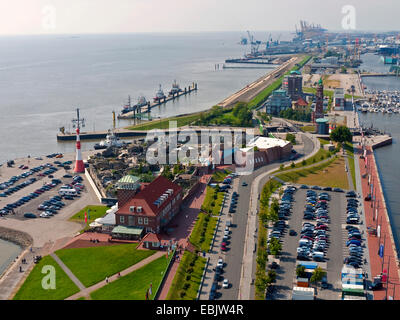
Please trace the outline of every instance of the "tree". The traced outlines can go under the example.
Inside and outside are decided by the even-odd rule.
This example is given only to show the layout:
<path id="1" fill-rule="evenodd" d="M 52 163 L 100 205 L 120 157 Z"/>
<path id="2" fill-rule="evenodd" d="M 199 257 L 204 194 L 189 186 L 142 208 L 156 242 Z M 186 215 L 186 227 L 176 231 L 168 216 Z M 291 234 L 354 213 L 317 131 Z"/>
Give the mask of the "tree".
<path id="1" fill-rule="evenodd" d="M 276 281 L 276 277 L 277 275 L 275 270 L 269 270 L 267 275 L 266 280 L 268 285 Z"/>
<path id="2" fill-rule="evenodd" d="M 295 163 L 293 161 L 291 164 L 291 168 L 295 168 Z"/>
<path id="3" fill-rule="evenodd" d="M 317 267 L 314 271 L 310 279 L 311 282 L 317 284 L 321 281 L 326 274 L 326 273 L 321 267 Z"/>
<path id="4" fill-rule="evenodd" d="M 347 142 L 352 142 L 352 134 L 349 128 L 345 126 L 339 126 L 331 132 L 330 137 L 333 141 L 342 143 Z"/>
<path id="5" fill-rule="evenodd" d="M 289 141 L 290 142 L 294 145 L 296 144 L 296 139 L 295 135 L 291 134 L 292 133 L 287 133 L 285 140 Z"/>
<path id="6" fill-rule="evenodd" d="M 306 270 L 305 266 L 298 264 L 300 265 L 297 265 L 296 269 L 296 273 L 297 277 L 305 277 L 306 275 L 305 268 Z"/>
<path id="7" fill-rule="evenodd" d="M 282 245 L 281 244 L 277 238 L 272 237 L 269 244 L 269 248 L 272 255 L 277 256 L 279 255 L 282 249 Z"/>

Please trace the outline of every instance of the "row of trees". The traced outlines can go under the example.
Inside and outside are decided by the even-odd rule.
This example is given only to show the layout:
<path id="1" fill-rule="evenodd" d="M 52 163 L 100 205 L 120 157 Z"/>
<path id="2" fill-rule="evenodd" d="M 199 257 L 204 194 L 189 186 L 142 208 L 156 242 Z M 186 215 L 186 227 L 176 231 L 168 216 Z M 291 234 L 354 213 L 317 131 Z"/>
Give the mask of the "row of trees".
<path id="1" fill-rule="evenodd" d="M 210 111 L 201 113 L 199 117 L 199 120 L 194 123 L 197 125 L 227 125 L 231 126 L 252 127 L 252 112 L 246 103 L 239 102 L 231 109 L 225 109 L 219 106 L 214 106 Z"/>
<path id="2" fill-rule="evenodd" d="M 287 108 L 289 109 L 283 110 L 281 111 L 279 116 L 286 119 L 305 122 L 310 122 L 311 120 L 311 111 L 306 111 L 294 110 L 291 108 Z"/>

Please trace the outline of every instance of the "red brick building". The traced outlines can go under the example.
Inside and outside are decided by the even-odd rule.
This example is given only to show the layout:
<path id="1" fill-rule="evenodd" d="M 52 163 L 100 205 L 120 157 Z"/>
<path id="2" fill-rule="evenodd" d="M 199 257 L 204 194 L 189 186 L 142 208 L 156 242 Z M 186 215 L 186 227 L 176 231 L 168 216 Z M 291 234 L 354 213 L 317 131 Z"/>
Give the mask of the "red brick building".
<path id="1" fill-rule="evenodd" d="M 144 228 L 145 232 L 161 233 L 163 229 L 180 210 L 180 206 L 182 201 L 182 188 L 178 185 L 174 183 L 162 176 L 159 176 L 151 183 L 146 186 L 136 194 L 129 200 L 123 199 L 122 204 L 116 213 L 116 224 L 119 225 L 129 227 L 139 227 Z"/>

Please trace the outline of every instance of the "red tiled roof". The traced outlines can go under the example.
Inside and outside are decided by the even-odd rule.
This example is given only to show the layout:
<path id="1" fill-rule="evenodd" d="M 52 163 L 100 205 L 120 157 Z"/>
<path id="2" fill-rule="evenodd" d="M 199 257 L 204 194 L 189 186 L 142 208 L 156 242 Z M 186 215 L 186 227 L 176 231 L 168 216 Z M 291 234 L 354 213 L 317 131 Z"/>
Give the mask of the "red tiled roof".
<path id="1" fill-rule="evenodd" d="M 148 233 L 144 236 L 146 237 L 143 237 L 142 242 L 146 241 L 149 242 L 157 242 L 161 243 L 162 239 L 158 234 L 152 233 Z"/>
<path id="2" fill-rule="evenodd" d="M 182 188 L 178 185 L 172 182 L 166 178 L 160 175 L 154 181 L 149 184 L 142 190 L 120 208 L 117 212 L 117 214 L 130 214 L 144 216 L 157 216 L 171 200 L 177 194 L 182 191 Z M 154 203 L 159 197 L 165 193 L 169 189 L 173 189 L 173 194 L 164 201 L 161 206 L 157 207 Z M 142 213 L 135 212 L 133 213 L 129 210 L 131 206 L 142 207 Z"/>
<path id="3" fill-rule="evenodd" d="M 296 102 L 298 106 L 308 106 L 308 104 L 305 100 L 300 97 L 297 101 L 298 102 Z"/>

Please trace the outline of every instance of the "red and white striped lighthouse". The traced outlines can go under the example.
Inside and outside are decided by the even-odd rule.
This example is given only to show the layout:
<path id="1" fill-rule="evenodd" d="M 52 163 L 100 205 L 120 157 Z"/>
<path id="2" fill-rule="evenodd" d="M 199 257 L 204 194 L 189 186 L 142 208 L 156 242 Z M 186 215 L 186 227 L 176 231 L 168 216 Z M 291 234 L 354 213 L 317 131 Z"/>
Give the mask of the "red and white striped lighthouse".
<path id="1" fill-rule="evenodd" d="M 81 149 L 80 136 L 79 137 L 80 132 L 79 128 L 77 128 L 76 133 L 77 138 L 76 143 L 76 159 L 74 171 L 76 173 L 83 173 L 85 172 L 85 168 L 82 157 Z"/>
<path id="2" fill-rule="evenodd" d="M 84 119 L 80 119 L 79 114 L 79 109 L 77 109 L 77 119 L 74 119 L 73 122 L 76 122 L 77 126 L 76 133 L 76 160 L 74 170 L 75 173 L 84 173 L 85 171 L 85 166 L 82 157 L 81 149 L 80 134 L 80 125 L 81 121 L 83 125 Z"/>

